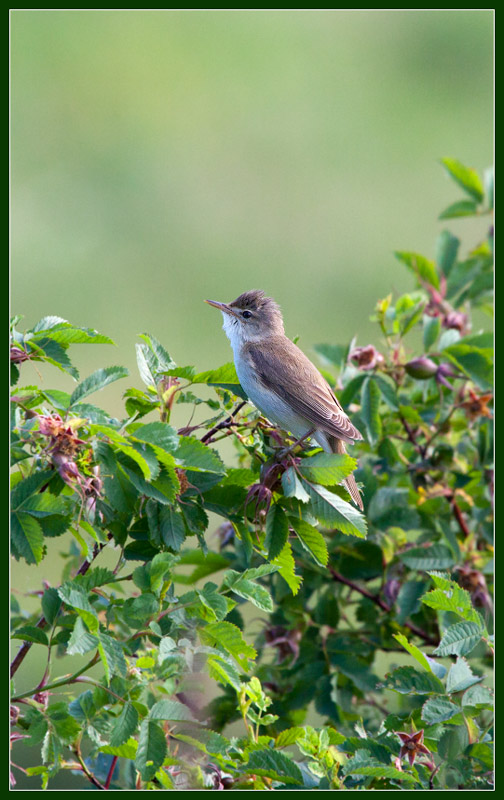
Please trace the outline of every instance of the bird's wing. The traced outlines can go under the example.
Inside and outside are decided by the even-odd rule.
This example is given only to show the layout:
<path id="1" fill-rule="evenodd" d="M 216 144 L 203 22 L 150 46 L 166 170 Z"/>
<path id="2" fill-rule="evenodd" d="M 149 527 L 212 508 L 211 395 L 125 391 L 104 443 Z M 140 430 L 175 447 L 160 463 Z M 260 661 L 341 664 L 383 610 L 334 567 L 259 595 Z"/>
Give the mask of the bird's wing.
<path id="1" fill-rule="evenodd" d="M 247 355 L 252 362 L 256 374 L 264 385 L 285 401 L 298 413 L 314 426 L 336 437 L 349 441 L 362 439 L 360 432 L 354 427 L 327 383 L 317 369 L 299 348 L 286 337 L 276 337 L 258 344 L 250 342 L 245 345 Z"/>

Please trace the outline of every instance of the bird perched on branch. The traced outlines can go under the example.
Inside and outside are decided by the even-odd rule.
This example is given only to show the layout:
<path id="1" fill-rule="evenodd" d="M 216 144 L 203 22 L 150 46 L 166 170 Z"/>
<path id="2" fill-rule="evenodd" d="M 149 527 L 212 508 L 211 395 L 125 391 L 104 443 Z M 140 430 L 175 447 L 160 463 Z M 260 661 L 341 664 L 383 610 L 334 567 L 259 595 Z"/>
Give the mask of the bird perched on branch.
<path id="1" fill-rule="evenodd" d="M 223 315 L 223 327 L 231 343 L 237 375 L 244 390 L 253 404 L 270 420 L 299 439 L 313 437 L 326 452 L 341 454 L 346 452 L 345 446 L 363 438 L 347 416 L 329 385 L 305 354 L 285 335 L 282 315 L 278 304 L 259 290 L 252 290 L 242 294 L 230 304 L 209 300 L 204 301 L 220 310 Z M 349 475 L 343 482 L 355 503 L 363 510 L 362 498 L 353 475 Z"/>

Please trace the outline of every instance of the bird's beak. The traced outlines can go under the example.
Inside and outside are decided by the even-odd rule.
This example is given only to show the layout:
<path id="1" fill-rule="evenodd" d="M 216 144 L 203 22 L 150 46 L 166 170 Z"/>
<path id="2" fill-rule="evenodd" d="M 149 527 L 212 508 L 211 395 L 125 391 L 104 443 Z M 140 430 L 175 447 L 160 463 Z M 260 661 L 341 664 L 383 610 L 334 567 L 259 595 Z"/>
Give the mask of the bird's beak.
<path id="1" fill-rule="evenodd" d="M 239 318 L 233 309 L 231 309 L 229 305 L 217 301 L 209 300 L 205 300 L 206 303 L 214 307 L 215 307 L 221 311 L 233 316 Z"/>

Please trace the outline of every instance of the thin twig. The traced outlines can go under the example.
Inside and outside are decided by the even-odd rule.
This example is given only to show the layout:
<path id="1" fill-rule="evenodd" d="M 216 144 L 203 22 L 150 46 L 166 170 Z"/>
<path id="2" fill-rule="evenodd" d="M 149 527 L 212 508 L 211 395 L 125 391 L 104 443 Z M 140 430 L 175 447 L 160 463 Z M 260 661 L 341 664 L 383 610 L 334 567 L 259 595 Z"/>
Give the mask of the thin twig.
<path id="1" fill-rule="evenodd" d="M 346 578 L 331 567 L 329 568 L 334 580 L 346 585 L 369 599 L 387 613 L 390 613 L 391 607 L 381 598 L 377 595 L 362 587 L 350 580 Z M 405 621 L 403 624 L 428 644 L 437 645 L 438 641 L 434 639 L 424 631 L 413 623 Z"/>
<path id="2" fill-rule="evenodd" d="M 113 774 L 116 765 L 118 760 L 118 756 L 114 756 L 111 763 L 105 784 L 104 788 L 107 790 L 109 789 Z"/>
<path id="3" fill-rule="evenodd" d="M 246 401 L 241 401 L 236 407 L 231 414 L 231 415 L 208 431 L 201 439 L 201 442 L 205 443 L 211 440 L 212 435 L 218 431 L 222 429 L 228 428 L 236 424 L 234 420 L 234 416 L 239 412 L 244 405 L 246 405 Z"/>
<path id="4" fill-rule="evenodd" d="M 456 501 L 452 499 L 452 508 L 456 519 L 462 532 L 466 538 L 471 537 L 471 532 L 468 527 L 461 510 Z"/>

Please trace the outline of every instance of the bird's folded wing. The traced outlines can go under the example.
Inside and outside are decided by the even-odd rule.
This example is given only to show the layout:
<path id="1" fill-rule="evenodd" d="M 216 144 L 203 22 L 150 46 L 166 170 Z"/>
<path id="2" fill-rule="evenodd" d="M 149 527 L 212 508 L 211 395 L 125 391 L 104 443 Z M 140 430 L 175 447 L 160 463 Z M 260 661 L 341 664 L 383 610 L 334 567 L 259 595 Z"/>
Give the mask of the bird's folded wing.
<path id="1" fill-rule="evenodd" d="M 251 360 L 256 374 L 264 385 L 288 403 L 299 415 L 303 417 L 315 427 L 344 440 L 350 441 L 363 439 L 360 432 L 354 427 L 327 383 L 309 359 L 289 339 L 282 337 L 258 344 L 249 343 L 246 346 L 247 355 Z"/>

